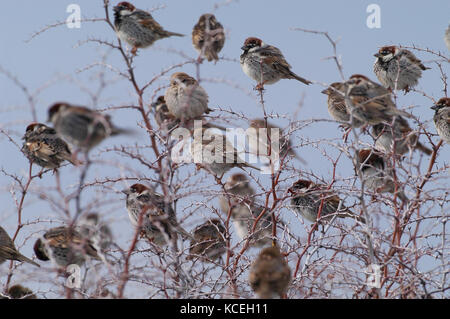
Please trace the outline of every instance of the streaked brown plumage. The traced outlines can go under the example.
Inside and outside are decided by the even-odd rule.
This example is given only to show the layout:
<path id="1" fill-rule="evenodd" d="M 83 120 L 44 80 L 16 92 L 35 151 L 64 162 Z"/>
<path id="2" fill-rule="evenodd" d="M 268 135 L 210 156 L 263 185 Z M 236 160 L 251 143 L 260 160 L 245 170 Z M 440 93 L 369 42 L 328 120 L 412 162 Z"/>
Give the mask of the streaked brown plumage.
<path id="1" fill-rule="evenodd" d="M 397 191 L 397 195 L 404 203 L 408 203 L 408 199 L 404 193 L 403 187 L 399 181 L 397 181 L 397 188 L 393 175 L 392 169 L 388 167 L 385 160 L 382 155 L 371 149 L 363 149 L 358 152 L 358 159 L 363 179 L 364 179 L 366 188 L 378 193 L 388 193 L 395 194 Z"/>
<path id="2" fill-rule="evenodd" d="M 220 258 L 226 251 L 226 230 L 222 223 L 219 219 L 215 218 L 207 221 L 194 229 L 193 234 L 193 240 L 191 240 L 188 259 L 198 258 L 205 261 L 213 261 Z"/>
<path id="3" fill-rule="evenodd" d="M 421 143 L 419 140 L 419 134 L 413 131 L 409 125 L 407 120 L 400 116 L 399 116 L 394 119 L 393 124 L 378 124 L 373 127 L 373 133 L 376 139 L 375 148 L 386 153 L 392 153 L 393 151 L 395 140 L 395 154 L 402 155 L 406 153 L 411 149 L 415 150 L 419 150 L 427 155 L 431 155 L 432 151 Z"/>
<path id="4" fill-rule="evenodd" d="M 177 36 L 181 37 L 185 35 L 164 30 L 160 24 L 154 20 L 151 14 L 145 11 L 135 8 L 130 2 L 120 2 L 113 8 L 114 12 L 114 23 L 117 35 L 120 39 L 132 46 L 132 54 L 136 54 L 138 48 L 145 48 L 152 45 L 155 41 L 172 36 Z"/>
<path id="5" fill-rule="evenodd" d="M 338 210 L 340 201 L 341 201 L 338 195 L 334 194 L 332 189 L 327 189 L 327 186 L 321 184 L 317 184 L 311 181 L 300 179 L 292 185 L 289 191 L 291 194 L 291 207 L 309 221 L 315 223 L 317 219 L 319 211 L 320 209 L 320 218 L 319 223 L 324 220 L 326 221 L 330 220 L 334 216 L 341 218 L 350 217 L 365 224 L 365 219 L 349 210 L 344 204 L 341 204 L 340 209 Z M 323 206 L 321 204 L 323 200 Z"/>
<path id="6" fill-rule="evenodd" d="M 365 76 L 357 74 L 354 74 L 346 83 L 349 89 L 348 100 L 346 102 L 347 112 L 357 119 L 365 124 L 374 125 L 385 122 L 391 122 L 395 116 L 404 116 L 410 118 L 413 116 L 404 111 L 397 109 L 396 106 L 391 97 L 391 93 L 384 87 L 372 81 Z"/>
<path id="7" fill-rule="evenodd" d="M 439 135 L 446 143 L 450 145 L 450 98 L 443 97 L 431 108 L 436 111 L 433 118 L 435 124 L 436 130 Z"/>
<path id="8" fill-rule="evenodd" d="M 201 131 L 201 135 L 196 135 L 195 130 L 194 133 L 193 140 L 191 146 L 191 154 L 197 166 L 200 167 L 221 178 L 226 172 L 235 167 L 243 169 L 246 168 L 260 169 L 240 159 L 238 155 L 238 151 L 226 137 L 225 135 L 215 131 L 214 129 L 202 127 Z"/>
<path id="9" fill-rule="evenodd" d="M 80 266 L 85 262 L 87 258 L 99 259 L 97 252 L 89 238 L 83 237 L 78 231 L 71 227 L 60 226 L 49 230 L 40 238 L 35 242 L 34 251 L 38 259 L 44 261 L 53 260 L 59 267 L 65 267 L 71 264 L 76 264 Z"/>
<path id="10" fill-rule="evenodd" d="M 249 282 L 251 287 L 258 297 L 262 299 L 280 298 L 285 294 L 291 281 L 291 271 L 286 261 L 280 251 L 278 247 L 269 247 L 262 249 L 257 258 L 251 266 L 249 274 Z"/>
<path id="11" fill-rule="evenodd" d="M 224 45 L 225 41 L 225 35 L 223 27 L 216 19 L 216 17 L 212 14 L 203 14 L 199 19 L 197 23 L 194 27 L 192 33 L 192 41 L 194 48 L 199 52 L 200 56 L 204 56 L 208 61 L 219 60 L 218 54 L 222 49 Z"/>
<path id="12" fill-rule="evenodd" d="M 0 226 L 0 265 L 7 260 L 12 260 L 24 262 L 32 264 L 40 268 L 40 265 L 28 258 L 21 254 L 16 248 L 12 240 L 4 228 Z"/>
<path id="13" fill-rule="evenodd" d="M 258 88 L 262 88 L 266 84 L 273 84 L 277 82 L 281 79 L 295 79 L 307 85 L 312 83 L 291 71 L 291 67 L 284 57 L 281 51 L 277 48 L 271 45 L 266 44 L 260 39 L 253 37 L 248 37 L 245 41 L 241 49 L 244 51 L 240 57 L 240 63 L 244 73 L 258 83 Z"/>
<path id="14" fill-rule="evenodd" d="M 32 123 L 26 127 L 26 131 L 23 137 L 24 142 L 21 150 L 30 161 L 44 168 L 55 169 L 59 168 L 62 163 L 66 160 L 75 166 L 77 164 L 73 158 L 68 144 L 58 136 L 56 131 L 52 128 L 40 123 Z"/>

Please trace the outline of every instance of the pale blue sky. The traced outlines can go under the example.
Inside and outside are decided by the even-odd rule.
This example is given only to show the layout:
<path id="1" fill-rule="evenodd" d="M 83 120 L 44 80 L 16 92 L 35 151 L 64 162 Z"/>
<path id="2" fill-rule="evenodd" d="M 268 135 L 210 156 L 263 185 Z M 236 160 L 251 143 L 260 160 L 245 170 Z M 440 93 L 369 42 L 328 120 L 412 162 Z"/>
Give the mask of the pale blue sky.
<path id="1" fill-rule="evenodd" d="M 227 39 L 221 55 L 237 61 L 220 61 L 217 65 L 205 63 L 201 66 L 201 76 L 207 79 L 222 79 L 235 83 L 249 92 L 251 96 L 230 86 L 206 81 L 202 83 L 210 97 L 210 106 L 228 108 L 241 112 L 250 117 L 262 117 L 262 112 L 252 88 L 255 84 L 242 71 L 238 62 L 242 44 L 247 37 L 255 36 L 281 49 L 294 72 L 308 79 L 322 83 L 330 83 L 341 79 L 333 61 L 323 59 L 333 54 L 331 46 L 324 37 L 290 30 L 295 27 L 329 32 L 334 39 L 340 38 L 337 49 L 342 58 L 345 77 L 358 72 L 376 80 L 372 68 L 375 53 L 380 46 L 393 44 L 412 45 L 437 50 L 449 55 L 443 40 L 444 32 L 450 21 L 450 4 L 449 0 L 419 1 L 366 1 L 354 0 L 338 1 L 246 0 L 234 1 L 214 11 L 214 4 L 226 1 L 196 0 L 179 0 L 153 1 L 135 0 L 135 7 L 149 9 L 161 5 L 165 7 L 152 13 L 154 18 L 168 30 L 186 34 L 185 38 L 171 38 L 158 41 L 154 47 L 140 51 L 135 61 L 137 81 L 144 83 L 167 67 L 183 61 L 182 57 L 164 49 L 180 50 L 191 57 L 198 57 L 191 44 L 191 30 L 201 14 L 212 11 L 227 30 Z M 55 81 L 40 93 L 36 101 L 38 120 L 44 122 L 47 118 L 47 107 L 55 101 L 63 101 L 99 108 L 129 104 L 136 100 L 131 86 L 110 72 L 106 73 L 108 80 L 114 80 L 102 94 L 98 105 L 93 105 L 89 96 L 79 88 L 79 83 L 95 91 L 98 81 L 93 78 L 99 67 L 80 74 L 75 72 L 101 60 L 101 55 L 110 49 L 91 43 L 74 48 L 78 42 L 91 38 L 112 41 L 116 39 L 114 32 L 103 22 L 83 22 L 81 29 L 70 29 L 64 26 L 51 29 L 27 42 L 32 34 L 46 25 L 67 19 L 66 7 L 72 3 L 80 4 L 83 18 L 103 17 L 102 0 L 68 0 L 48 1 L 15 0 L 2 3 L 3 16 L 0 20 L 0 66 L 18 77 L 31 91 L 47 85 L 48 81 Z M 323 86 L 316 84 L 308 87 L 294 80 L 284 80 L 267 87 L 265 98 L 268 111 L 288 115 L 293 114 L 303 96 L 304 102 L 297 119 L 319 118 L 329 119 L 325 96 L 321 93 Z M 13 83 L 0 73 L 0 128 L 8 130 L 19 144 L 25 127 L 32 120 L 26 98 Z M 29 162 L 4 136 L 0 135 L 1 154 L 0 167 L 17 174 L 24 174 Z M 437 57 L 420 52 L 414 52 L 431 70 L 425 72 L 418 87 L 437 100 L 442 96 L 442 85 L 436 64 L 429 62 Z M 398 107 L 417 106 L 413 111 L 422 121 L 429 120 L 427 127 L 435 133 L 430 100 L 416 93 L 399 94 Z M 14 206 L 8 191 L 11 180 L 0 174 L 0 223 L 8 225 L 7 229 L 11 234 L 15 229 Z M 316 152 L 304 152 L 300 149 L 296 152 L 308 163 L 304 168 L 326 178 L 331 176 L 330 164 Z M 337 123 L 319 123 L 301 131 L 302 136 L 314 139 L 342 136 Z M 114 219 L 122 218 L 114 229 L 122 238 L 122 247 L 129 241 L 129 226 L 123 203 L 118 200 L 114 204 Z M 130 109 L 110 112 L 117 126 L 135 128 L 138 114 Z M 371 2 L 381 6 L 381 29 L 368 29 L 366 8 Z M 47 218 L 48 207 L 33 203 L 37 198 L 29 197 L 26 202 L 32 206 L 23 213 L 26 221 L 40 216 Z M 133 137 L 118 137 L 101 143 L 101 148 L 128 143 L 148 142 L 143 132 Z M 121 56 L 116 52 L 111 52 L 106 62 L 124 71 L 125 67 Z M 436 164 L 440 167 L 450 158 L 450 145 L 443 145 Z M 95 167 L 90 172 L 87 180 L 118 173 Z M 340 175 L 346 177 L 354 173 L 349 160 L 342 162 Z M 149 103 L 154 88 L 167 84 L 170 73 L 158 81 L 145 96 Z M 69 168 L 63 168 L 67 184 L 72 187 L 76 180 Z M 49 173 L 41 180 L 37 180 L 34 186 L 53 184 L 54 178 Z M 28 241 L 23 250 L 28 256 L 32 255 L 32 241 Z M 188 65 L 179 70 L 195 75 L 194 65 Z M 273 122 L 283 128 L 289 123 L 285 118 Z M 5 264 L 0 266 L 0 275 L 7 271 Z M 120 189 L 125 184 L 116 184 L 114 190 Z M 449 73 L 449 63 L 442 67 Z M 22 243 L 25 237 L 20 236 L 18 242 Z M 425 158 L 422 167 L 428 165 Z M 136 164 L 137 171 L 143 169 Z M 111 1 L 112 6 L 119 1 Z"/>

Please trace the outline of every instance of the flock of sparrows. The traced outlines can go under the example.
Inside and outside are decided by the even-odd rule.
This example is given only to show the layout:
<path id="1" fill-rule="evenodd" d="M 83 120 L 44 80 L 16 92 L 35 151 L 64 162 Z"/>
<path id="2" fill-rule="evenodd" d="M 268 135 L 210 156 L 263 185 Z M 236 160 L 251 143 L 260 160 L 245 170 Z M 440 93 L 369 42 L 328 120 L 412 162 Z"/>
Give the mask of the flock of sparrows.
<path id="1" fill-rule="evenodd" d="M 428 70 L 411 51 L 394 46 L 381 47 L 376 56 L 374 72 L 381 85 L 362 75 L 354 74 L 347 81 L 333 83 L 321 93 L 328 95 L 328 110 L 331 117 L 350 129 L 371 126 L 376 141 L 373 149 L 359 150 L 357 157 L 366 187 L 377 192 L 395 193 L 404 203 L 408 201 L 401 187 L 396 187 L 387 159 L 390 154 L 402 155 L 415 148 L 429 155 L 431 150 L 419 142 L 419 135 L 410 126 L 407 121 L 412 115 L 396 107 L 391 94 L 396 90 L 408 91 L 417 85 L 423 71 Z M 225 183 L 225 193 L 219 198 L 220 210 L 231 219 L 240 238 L 249 240 L 250 246 L 264 247 L 250 269 L 249 281 L 252 288 L 261 299 L 284 296 L 291 279 L 291 271 L 272 234 L 272 219 L 264 206 L 255 200 L 255 193 L 245 173 L 234 173 Z M 87 108 L 66 103 L 56 103 L 48 109 L 48 120 L 53 124 L 53 128 L 41 123 L 31 123 L 26 129 L 22 151 L 31 162 L 47 169 L 58 169 L 65 160 L 76 166 L 82 164 L 68 144 L 86 153 L 99 144 L 107 137 L 131 132 L 113 125 L 109 116 Z M 212 262 L 221 258 L 226 251 L 227 232 L 220 219 L 211 219 L 198 226 L 190 233 L 181 227 L 177 220 L 173 202 L 150 187 L 140 184 L 135 184 L 122 191 L 126 196 L 126 206 L 132 225 L 139 228 L 141 235 L 157 246 L 163 246 L 177 240 L 178 236 L 191 241 L 188 258 Z M 98 214 L 88 214 L 78 226 L 52 228 L 35 242 L 34 251 L 39 260 L 53 260 L 58 266 L 65 267 L 70 264 L 82 265 L 87 258 L 97 259 L 112 244 L 112 234 L 108 227 L 100 222 Z M 169 131 L 178 126 L 189 127 L 193 121 L 212 111 L 208 106 L 208 95 L 195 78 L 179 71 L 171 76 L 169 89 L 152 104 L 156 122 L 162 130 Z M 253 36 L 244 41 L 240 62 L 243 72 L 257 82 L 256 89 L 262 90 L 265 85 L 276 83 L 281 79 L 295 79 L 309 86 L 312 82 L 295 74 L 279 49 Z M 365 219 L 347 208 L 336 194 L 326 185 L 300 179 L 288 189 L 292 208 L 313 223 L 327 221 L 334 217 L 348 217 L 365 224 Z M 138 9 L 128 2 L 121 2 L 114 7 L 114 24 L 118 38 L 132 46 L 131 53 L 135 55 L 138 49 L 149 47 L 156 41 L 167 37 L 184 35 L 164 30 L 149 13 Z M 192 30 L 192 42 L 199 55 L 199 60 L 217 61 L 225 42 L 224 29 L 213 14 L 203 14 Z M 258 168 L 237 161 L 237 151 L 226 146 L 227 140 L 208 139 L 204 128 L 202 144 L 223 151 L 223 163 L 201 163 L 201 167 L 221 178 L 231 167 Z M 434 120 L 437 132 L 446 143 L 450 144 L 450 98 L 442 98 L 432 107 L 435 111 Z M 0 263 L 8 259 L 38 264 L 19 253 L 5 230 L 0 227 Z M 296 156 L 292 149 L 292 141 L 282 136 L 280 154 Z M 254 119 L 249 127 L 270 129 L 276 127 L 260 119 Z M 450 26 L 444 39 L 450 49 Z"/>

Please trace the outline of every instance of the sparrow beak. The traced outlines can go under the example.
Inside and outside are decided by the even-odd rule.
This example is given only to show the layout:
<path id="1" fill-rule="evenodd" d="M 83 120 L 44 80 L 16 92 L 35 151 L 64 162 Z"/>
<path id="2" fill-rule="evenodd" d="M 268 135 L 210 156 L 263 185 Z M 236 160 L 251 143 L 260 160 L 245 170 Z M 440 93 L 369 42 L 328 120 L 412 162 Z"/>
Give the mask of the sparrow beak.
<path id="1" fill-rule="evenodd" d="M 436 105 L 434 105 L 430 107 L 432 110 L 438 110 L 438 106 Z"/>
<path id="2" fill-rule="evenodd" d="M 328 88 L 323 90 L 320 92 L 323 94 L 328 94 L 329 93 L 329 89 Z"/>
<path id="3" fill-rule="evenodd" d="M 126 195 L 129 195 L 130 193 L 129 189 L 122 189 L 124 190 L 120 191 Z"/>
<path id="4" fill-rule="evenodd" d="M 240 48 L 245 51 L 249 49 L 248 46 L 245 45 Z"/>
<path id="5" fill-rule="evenodd" d="M 374 57 L 380 58 L 383 56 L 379 53 L 377 53 L 373 55 L 376 56 Z"/>

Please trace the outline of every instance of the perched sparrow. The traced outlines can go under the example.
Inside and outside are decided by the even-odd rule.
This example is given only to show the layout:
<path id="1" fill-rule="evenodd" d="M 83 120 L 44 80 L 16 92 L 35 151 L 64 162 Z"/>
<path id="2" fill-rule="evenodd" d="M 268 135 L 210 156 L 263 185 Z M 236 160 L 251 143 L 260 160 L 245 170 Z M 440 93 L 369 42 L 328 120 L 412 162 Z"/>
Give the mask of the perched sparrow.
<path id="1" fill-rule="evenodd" d="M 338 211 L 340 200 L 341 199 L 324 185 L 316 184 L 311 181 L 300 179 L 292 185 L 289 191 L 292 195 L 291 202 L 292 207 L 306 219 L 314 223 L 317 221 L 318 213 L 321 206 L 321 202 L 323 201 L 319 222 L 324 219 L 329 220 L 335 215 L 341 218 L 350 217 L 365 224 L 364 218 L 357 215 L 352 212 L 342 204 Z"/>
<path id="2" fill-rule="evenodd" d="M 226 191 L 229 195 L 221 195 L 219 198 L 219 203 L 222 213 L 227 215 L 231 209 L 231 217 L 238 236 L 242 239 L 247 239 L 250 235 L 250 245 L 260 247 L 272 244 L 272 222 L 270 214 L 267 210 L 256 226 L 255 230 L 252 234 L 252 229 L 256 219 L 263 211 L 264 207 L 255 203 L 254 200 L 255 191 L 251 186 L 247 177 L 243 174 L 238 173 L 230 176 L 224 186 Z"/>
<path id="3" fill-rule="evenodd" d="M 369 125 L 375 125 L 384 122 L 391 122 L 394 116 L 400 116 L 411 117 L 411 115 L 406 112 L 397 109 L 391 97 L 391 93 L 386 89 L 380 85 L 370 80 L 366 77 L 362 75 L 357 74 L 351 76 L 347 83 L 349 89 L 348 98 L 346 101 L 347 112 L 352 115 L 353 118 Z"/>
<path id="4" fill-rule="evenodd" d="M 373 125 L 373 133 L 376 138 L 375 148 L 381 152 L 390 153 L 393 151 L 394 141 L 395 138 L 395 153 L 401 155 L 405 154 L 411 149 L 417 149 L 428 155 L 431 155 L 432 151 L 417 140 L 419 137 L 418 133 L 412 131 L 406 119 L 399 116 L 394 119 L 393 125 L 381 124 Z"/>
<path id="5" fill-rule="evenodd" d="M 391 90 L 403 90 L 407 92 L 413 87 L 417 85 L 422 75 L 422 71 L 430 68 L 424 66 L 420 60 L 410 51 L 405 49 L 401 49 L 395 46 L 387 46 L 380 48 L 379 52 L 373 55 L 377 58 L 374 64 L 374 71 L 377 77 L 383 86 Z"/>
<path id="6" fill-rule="evenodd" d="M 447 47 L 450 52 L 450 25 L 449 25 L 446 31 L 444 39 Z"/>
<path id="7" fill-rule="evenodd" d="M 371 190 L 380 193 L 388 193 L 395 194 L 396 190 L 395 182 L 391 170 L 387 166 L 384 159 L 381 155 L 370 149 L 363 149 L 358 152 L 358 158 L 362 174 L 366 187 Z M 397 195 L 404 203 L 408 202 L 408 199 L 404 193 L 401 186 L 397 185 Z"/>
<path id="8" fill-rule="evenodd" d="M 261 40 L 255 37 L 251 37 L 246 39 L 241 49 L 244 51 L 240 57 L 240 63 L 244 73 L 259 84 L 256 88 L 261 88 L 266 84 L 271 84 L 275 83 L 281 79 L 295 79 L 307 85 L 313 83 L 297 75 L 290 70 L 291 66 L 287 62 L 279 49 L 273 46 L 266 44 Z"/>
<path id="9" fill-rule="evenodd" d="M 76 264 L 80 266 L 84 263 L 87 258 L 99 259 L 97 252 L 89 238 L 84 237 L 76 230 L 72 227 L 67 227 L 61 226 L 49 230 L 40 238 L 35 242 L 34 251 L 38 259 L 44 261 L 53 260 L 59 267 L 65 267 L 72 264 Z"/>
<path id="10" fill-rule="evenodd" d="M 262 249 L 257 258 L 250 268 L 249 277 L 249 282 L 253 290 L 259 298 L 264 299 L 280 298 L 285 294 L 290 283 L 291 279 L 291 271 L 286 261 L 283 257 L 278 247 L 267 247 Z"/>
<path id="11" fill-rule="evenodd" d="M 194 47 L 200 55 L 205 57 L 209 61 L 215 60 L 216 61 L 219 59 L 218 54 L 222 49 L 224 45 L 225 39 L 225 35 L 223 27 L 216 19 L 216 17 L 212 14 L 203 14 L 199 19 L 197 23 L 194 27 L 192 33 L 192 42 Z"/>
<path id="12" fill-rule="evenodd" d="M 435 124 L 436 130 L 439 135 L 446 143 L 450 145 L 450 98 L 441 98 L 435 105 L 431 107 L 435 112 L 433 119 Z"/>
<path id="13" fill-rule="evenodd" d="M 134 184 L 129 188 L 122 191 L 126 196 L 126 205 L 131 223 L 136 227 L 138 226 L 139 218 L 141 214 L 145 214 L 143 217 L 142 228 L 143 232 L 148 239 L 159 246 L 164 246 L 168 241 L 176 237 L 176 232 L 185 238 L 192 238 L 192 236 L 178 224 L 175 213 L 171 203 L 166 203 L 163 196 L 155 192 L 147 186 L 140 184 Z"/>
<path id="14" fill-rule="evenodd" d="M 335 120 L 341 122 L 350 122 L 350 116 L 347 110 L 345 100 L 345 96 L 348 91 L 348 87 L 346 83 L 338 82 L 334 82 L 326 89 L 320 92 L 328 96 L 327 102 L 328 106 L 328 111 L 331 117 Z M 352 127 L 358 128 L 364 125 L 364 123 L 355 118 L 353 120 Z"/>
<path id="15" fill-rule="evenodd" d="M 12 260 L 30 263 L 40 268 L 40 265 L 28 258 L 22 255 L 15 247 L 14 243 L 5 230 L 0 225 L 0 264 L 4 263 L 7 260 Z"/>
<path id="16" fill-rule="evenodd" d="M 174 115 L 176 119 L 187 120 L 199 118 L 205 113 L 209 113 L 211 111 L 208 107 L 208 95 L 204 89 L 198 83 L 194 78 L 185 73 L 177 72 L 171 76 L 170 86 L 165 93 L 165 100 L 170 113 Z"/>
<path id="17" fill-rule="evenodd" d="M 250 122 L 250 128 L 256 129 L 256 131 L 250 130 L 249 133 L 249 137 L 250 139 L 254 138 L 258 143 L 258 145 L 254 145 L 254 143 L 250 143 L 250 152 L 260 155 L 261 154 L 267 154 L 269 149 L 268 146 L 270 144 L 271 130 L 274 129 L 279 129 L 279 142 L 278 140 L 280 150 L 270 150 L 272 151 L 279 152 L 280 158 L 284 158 L 286 155 L 290 155 L 294 157 L 299 158 L 292 148 L 291 140 L 287 136 L 283 134 L 282 130 L 278 127 L 270 124 L 265 122 L 264 119 L 255 119 Z M 265 129 L 267 130 L 267 134 L 259 136 L 260 130 L 258 129 Z M 259 149 L 260 144 L 263 144 L 264 149 Z M 252 134 L 256 132 L 256 135 Z M 262 130 L 262 135 L 264 132 Z"/>
<path id="18" fill-rule="evenodd" d="M 35 163 L 44 168 L 56 169 L 66 160 L 74 165 L 78 165 L 72 158 L 72 154 L 67 143 L 60 138 L 54 129 L 40 123 L 32 123 L 26 128 L 26 132 L 22 139 L 24 140 L 22 151 L 31 162 Z"/>
<path id="19" fill-rule="evenodd" d="M 48 121 L 52 122 L 57 133 L 62 136 L 65 140 L 81 149 L 88 151 L 100 143 L 107 137 L 124 133 L 128 133 L 128 131 L 115 127 L 111 122 L 110 115 L 105 115 L 85 107 L 77 106 L 73 106 L 67 103 L 56 103 L 48 109 Z"/>
<path id="20" fill-rule="evenodd" d="M 101 221 L 99 215 L 96 213 L 90 213 L 81 217 L 79 224 L 79 231 L 82 236 L 91 240 L 92 244 L 98 252 L 99 251 L 104 252 L 110 247 L 113 242 L 113 236 L 110 227 Z"/>
<path id="21" fill-rule="evenodd" d="M 139 47 L 140 48 L 145 48 L 151 46 L 155 41 L 172 36 L 185 36 L 182 34 L 166 31 L 153 18 L 150 13 L 136 8 L 131 4 L 127 2 L 121 2 L 113 8 L 114 12 L 114 23 L 117 35 L 121 40 L 126 42 L 133 47 L 131 52 L 135 55 Z"/>
<path id="22" fill-rule="evenodd" d="M 157 102 L 152 103 L 152 107 L 154 108 L 155 112 L 155 118 L 156 122 L 160 128 L 161 129 L 165 128 L 169 131 L 178 124 L 179 121 L 177 120 L 173 114 L 171 114 L 166 104 L 164 96 L 159 96 L 156 101 Z"/>
<path id="23" fill-rule="evenodd" d="M 235 167 L 238 167 L 242 169 L 246 167 L 259 170 L 259 168 L 249 164 L 240 159 L 238 152 L 223 134 L 214 132 L 213 130 L 202 127 L 201 140 L 194 131 L 194 137 L 191 146 L 191 154 L 197 166 L 203 168 L 221 178 L 227 171 Z M 201 161 L 198 163 L 198 156 L 201 155 Z"/>
<path id="24" fill-rule="evenodd" d="M 193 234 L 193 238 L 194 238 L 191 242 L 189 251 L 190 255 L 186 259 L 192 259 L 198 257 L 206 261 L 219 259 L 226 251 L 226 241 L 225 243 L 226 230 L 222 223 L 219 219 L 211 219 L 200 225 L 194 230 Z"/>
<path id="25" fill-rule="evenodd" d="M 37 299 L 36 295 L 33 292 L 33 291 L 27 288 L 20 285 L 14 285 L 9 288 L 7 292 L 7 296 L 12 299 Z"/>

